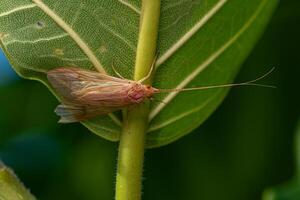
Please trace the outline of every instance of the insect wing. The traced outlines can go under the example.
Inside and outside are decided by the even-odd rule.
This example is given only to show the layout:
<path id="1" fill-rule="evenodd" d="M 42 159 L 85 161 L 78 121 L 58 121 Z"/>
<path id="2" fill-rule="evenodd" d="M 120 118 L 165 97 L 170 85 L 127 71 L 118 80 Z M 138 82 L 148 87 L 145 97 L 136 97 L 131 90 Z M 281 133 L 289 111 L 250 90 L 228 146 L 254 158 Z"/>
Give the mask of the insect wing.
<path id="1" fill-rule="evenodd" d="M 82 121 L 95 117 L 102 114 L 106 114 L 114 111 L 119 109 L 116 107 L 95 107 L 76 105 L 61 104 L 56 107 L 55 112 L 57 115 L 61 117 L 59 121 L 59 123 L 70 123 Z"/>
<path id="2" fill-rule="evenodd" d="M 121 79 L 91 71 L 74 68 L 70 68 L 63 67 L 61 68 L 57 68 L 48 72 L 47 77 L 50 83 L 62 98 L 63 104 L 58 106 L 55 111 L 61 118 L 60 122 L 67 123 L 86 120 L 87 119 L 98 115 L 105 114 L 118 110 L 129 104 L 126 100 L 126 93 L 130 87 L 130 81 L 125 79 Z"/>
<path id="3" fill-rule="evenodd" d="M 73 103 L 86 104 L 86 102 L 81 102 L 85 100 L 81 97 L 88 93 L 94 94 L 97 90 L 105 92 L 110 91 L 117 91 L 121 88 L 128 86 L 128 80 L 121 79 L 117 78 L 107 75 L 98 73 L 91 71 L 74 68 L 61 67 L 51 70 L 47 73 L 47 77 L 50 83 L 63 99 L 62 100 L 69 103 Z"/>

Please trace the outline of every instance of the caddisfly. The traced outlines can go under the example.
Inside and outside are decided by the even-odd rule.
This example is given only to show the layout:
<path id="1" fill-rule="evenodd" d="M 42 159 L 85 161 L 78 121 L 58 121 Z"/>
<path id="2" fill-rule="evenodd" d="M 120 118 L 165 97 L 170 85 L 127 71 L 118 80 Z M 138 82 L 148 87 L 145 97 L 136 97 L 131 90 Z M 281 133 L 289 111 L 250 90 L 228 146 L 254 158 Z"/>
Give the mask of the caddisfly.
<path id="1" fill-rule="evenodd" d="M 151 99 L 154 94 L 159 93 L 178 91 L 185 91 L 198 90 L 246 85 L 254 85 L 272 87 L 272 86 L 256 84 L 255 82 L 265 77 L 273 71 L 272 69 L 262 76 L 254 80 L 242 83 L 191 88 L 177 89 L 158 89 L 148 85 L 144 85 L 143 81 L 150 77 L 151 72 L 146 77 L 139 81 L 135 81 L 122 78 L 119 78 L 96 72 L 73 67 L 59 67 L 61 68 L 56 68 L 47 72 L 47 77 L 50 83 L 62 98 L 62 104 L 57 106 L 55 113 L 61 117 L 59 121 L 61 123 L 69 123 L 83 121 L 99 115 L 107 114 L 124 108 L 130 105 L 142 103 L 147 99 Z"/>

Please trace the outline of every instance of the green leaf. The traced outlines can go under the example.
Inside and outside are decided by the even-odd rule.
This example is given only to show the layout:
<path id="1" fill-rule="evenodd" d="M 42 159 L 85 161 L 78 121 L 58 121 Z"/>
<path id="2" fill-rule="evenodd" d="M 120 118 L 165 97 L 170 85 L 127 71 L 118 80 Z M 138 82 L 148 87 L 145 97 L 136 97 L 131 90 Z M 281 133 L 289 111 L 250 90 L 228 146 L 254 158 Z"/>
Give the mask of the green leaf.
<path id="1" fill-rule="evenodd" d="M 116 66 L 117 71 L 127 78 L 132 79 L 139 27 L 140 9 L 140 0 L 118 0 L 114 1 L 98 0 L 81 1 L 27 0 L 2 0 L 0 11 L 0 36 L 4 51 L 17 72 L 24 77 L 41 81 L 51 89 L 43 71 L 60 66 L 76 66 L 88 69 L 93 69 L 113 75 L 112 64 Z M 156 88 L 178 88 L 209 85 L 215 85 L 232 82 L 239 69 L 240 65 L 248 54 L 264 28 L 279 0 L 186 0 L 182 1 L 162 0 L 158 47 L 159 56 L 157 62 L 157 68 L 153 83 Z M 202 123 L 216 108 L 225 96 L 227 89 L 216 89 L 212 90 L 164 94 L 157 95 L 152 103 L 149 131 L 147 138 L 147 147 L 158 147 L 172 142 L 190 132 Z M 83 123 L 93 132 L 107 139 L 114 141 L 119 140 L 120 128 L 120 122 L 115 116 L 101 116 Z"/>
<path id="2" fill-rule="evenodd" d="M 8 168 L 5 166 L 0 162 L 0 199 L 3 200 L 36 200 L 36 198 L 30 194 L 30 193 L 24 186 L 16 176 L 13 172 L 13 171 Z"/>

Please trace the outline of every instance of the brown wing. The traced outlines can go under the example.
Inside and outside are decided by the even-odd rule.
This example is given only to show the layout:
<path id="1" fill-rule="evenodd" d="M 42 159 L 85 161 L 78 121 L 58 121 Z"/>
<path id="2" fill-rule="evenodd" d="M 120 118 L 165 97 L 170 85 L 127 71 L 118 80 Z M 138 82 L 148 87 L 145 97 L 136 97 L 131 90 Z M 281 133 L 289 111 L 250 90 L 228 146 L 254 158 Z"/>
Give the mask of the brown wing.
<path id="1" fill-rule="evenodd" d="M 130 104 L 130 103 L 127 99 L 127 92 L 131 86 L 131 81 L 129 80 L 116 78 L 111 76 L 91 71 L 68 67 L 63 67 L 61 68 L 57 68 L 48 72 L 47 77 L 50 83 L 62 98 L 63 104 L 58 106 L 55 111 L 61 118 L 60 122 L 67 123 L 85 120 L 98 115 L 105 114 L 118 110 Z"/>
<path id="2" fill-rule="evenodd" d="M 83 121 L 97 116 L 100 115 L 109 113 L 120 109 L 121 108 L 113 107 L 92 107 L 79 105 L 61 104 L 56 107 L 55 112 L 60 118 L 59 123 L 70 123 Z"/>

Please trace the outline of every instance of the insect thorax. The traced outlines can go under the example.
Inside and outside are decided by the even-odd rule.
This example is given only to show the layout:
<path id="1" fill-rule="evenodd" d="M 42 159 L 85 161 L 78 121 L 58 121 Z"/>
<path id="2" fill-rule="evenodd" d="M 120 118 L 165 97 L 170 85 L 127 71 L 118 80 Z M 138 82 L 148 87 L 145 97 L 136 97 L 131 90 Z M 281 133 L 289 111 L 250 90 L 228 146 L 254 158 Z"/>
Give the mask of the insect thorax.
<path id="1" fill-rule="evenodd" d="M 150 91 L 148 87 L 138 82 L 132 82 L 128 91 L 127 96 L 130 102 L 135 103 L 140 103 L 144 101 L 147 98 L 151 97 L 153 94 L 154 93 Z"/>

